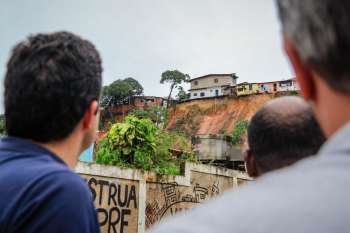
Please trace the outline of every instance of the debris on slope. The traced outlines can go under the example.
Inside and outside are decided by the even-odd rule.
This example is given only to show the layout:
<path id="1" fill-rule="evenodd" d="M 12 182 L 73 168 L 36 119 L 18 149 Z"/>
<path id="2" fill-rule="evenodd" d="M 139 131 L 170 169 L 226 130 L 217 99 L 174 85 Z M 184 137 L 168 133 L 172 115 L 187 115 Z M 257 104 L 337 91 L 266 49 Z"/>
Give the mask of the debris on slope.
<path id="1" fill-rule="evenodd" d="M 274 98 L 274 95 L 264 94 L 262 95 L 258 95 L 243 97 L 237 99 L 228 97 L 224 98 L 219 98 L 199 100 L 195 100 L 179 104 L 175 108 L 170 110 L 167 129 L 175 131 L 179 131 L 184 133 L 188 136 L 197 135 L 224 134 L 231 135 L 235 125 L 240 119 L 249 120 L 262 105 L 268 101 Z"/>

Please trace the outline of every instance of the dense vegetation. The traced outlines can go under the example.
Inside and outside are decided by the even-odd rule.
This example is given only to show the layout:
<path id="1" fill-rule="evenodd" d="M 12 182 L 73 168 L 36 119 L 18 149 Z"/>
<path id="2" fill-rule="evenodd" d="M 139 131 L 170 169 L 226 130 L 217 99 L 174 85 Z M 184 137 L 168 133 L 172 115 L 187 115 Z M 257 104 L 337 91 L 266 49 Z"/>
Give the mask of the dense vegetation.
<path id="1" fill-rule="evenodd" d="M 135 168 L 153 171 L 163 174 L 180 174 L 180 166 L 183 161 L 194 161 L 191 145 L 183 135 L 159 130 L 151 120 L 146 118 L 142 119 L 137 118 L 131 115 L 127 117 L 124 123 L 117 123 L 112 126 L 107 135 L 100 143 L 98 146 L 96 154 L 96 162 L 101 164 L 114 165 L 124 167 Z M 170 149 L 175 149 L 183 151 L 178 157 L 174 158 L 170 152 Z"/>
<path id="2" fill-rule="evenodd" d="M 149 119 L 156 124 L 157 127 L 161 128 L 165 126 L 168 118 L 168 113 L 167 108 L 156 105 L 155 105 L 145 109 L 135 109 L 129 112 L 129 115 L 132 115 L 140 119 Z"/>
<path id="3" fill-rule="evenodd" d="M 4 135 L 6 134 L 5 123 L 5 118 L 4 114 L 1 114 L 0 117 L 0 135 Z"/>
<path id="4" fill-rule="evenodd" d="M 143 93 L 143 88 L 141 84 L 136 80 L 134 78 L 128 77 L 130 78 L 123 79 L 119 79 L 113 82 L 109 85 L 103 87 L 102 91 L 101 104 L 104 107 L 108 107 L 124 103 L 122 102 L 128 101 L 129 98 L 135 95 L 142 95 Z"/>
<path id="5" fill-rule="evenodd" d="M 160 83 L 162 84 L 166 83 L 170 84 L 170 90 L 168 98 L 168 102 L 169 104 L 172 94 L 173 90 L 176 88 L 178 89 L 179 93 L 177 97 L 180 100 L 184 98 L 186 98 L 186 94 L 183 89 L 180 85 L 183 83 L 189 82 L 190 78 L 191 77 L 187 74 L 185 74 L 177 70 L 168 70 L 162 73 Z"/>
<path id="6" fill-rule="evenodd" d="M 241 145 L 243 142 L 243 136 L 246 134 L 248 126 L 248 121 L 243 119 L 240 119 L 235 125 L 232 135 L 232 141 L 233 145 Z"/>
<path id="7" fill-rule="evenodd" d="M 182 86 L 180 86 L 176 89 L 178 89 L 178 93 L 176 97 L 177 100 L 179 101 L 183 101 L 187 100 L 189 96 L 188 95 Z"/>

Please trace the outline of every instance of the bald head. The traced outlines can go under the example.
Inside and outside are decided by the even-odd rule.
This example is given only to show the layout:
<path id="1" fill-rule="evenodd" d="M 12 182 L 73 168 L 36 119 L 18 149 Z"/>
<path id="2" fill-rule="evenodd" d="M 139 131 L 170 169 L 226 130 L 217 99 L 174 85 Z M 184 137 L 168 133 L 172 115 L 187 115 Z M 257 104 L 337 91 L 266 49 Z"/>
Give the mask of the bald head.
<path id="1" fill-rule="evenodd" d="M 315 118 L 311 108 L 301 97 L 282 97 L 270 101 L 261 108 L 253 117 L 250 122 L 248 129 L 248 135 L 249 153 L 254 159 L 259 173 L 263 173 L 289 165 L 305 157 L 315 154 L 324 142 L 325 138 Z"/>
<path id="2" fill-rule="evenodd" d="M 309 114 L 307 115 L 313 114 L 312 111 L 311 107 L 300 97 L 294 96 L 285 96 L 287 97 L 282 97 L 274 99 L 266 103 L 257 113 L 262 112 L 269 115 L 269 114 L 274 115 L 279 118 L 292 117 L 294 117 L 300 114 Z"/>

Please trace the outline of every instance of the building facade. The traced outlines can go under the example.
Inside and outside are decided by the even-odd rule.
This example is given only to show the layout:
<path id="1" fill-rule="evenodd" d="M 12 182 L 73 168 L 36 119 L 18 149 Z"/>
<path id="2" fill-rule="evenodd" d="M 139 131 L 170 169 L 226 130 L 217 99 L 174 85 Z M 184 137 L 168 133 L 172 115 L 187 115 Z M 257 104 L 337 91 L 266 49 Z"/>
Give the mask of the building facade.
<path id="1" fill-rule="evenodd" d="M 259 88 L 259 92 L 260 94 L 265 93 L 272 94 L 278 92 L 298 91 L 300 90 L 295 78 L 290 79 L 278 81 L 261 83 L 258 83 Z"/>
<path id="2" fill-rule="evenodd" d="M 236 81 L 238 77 L 234 74 L 211 74 L 207 75 L 195 78 L 190 81 L 191 85 L 191 89 L 189 90 L 190 94 L 190 99 L 195 99 L 211 97 L 222 96 L 227 95 L 227 91 L 226 90 L 232 87 L 236 86 Z"/>
<path id="3" fill-rule="evenodd" d="M 254 83 L 250 83 L 246 82 L 238 84 L 237 84 L 236 88 L 236 92 L 237 96 L 243 96 L 257 94 L 273 94 L 279 92 L 299 91 L 300 89 L 297 83 L 295 78 L 285 80 L 268 82 Z"/>
<path id="4" fill-rule="evenodd" d="M 280 92 L 289 91 L 299 91 L 300 89 L 295 78 L 290 79 L 281 81 L 279 81 L 278 89 L 276 89 Z"/>
<path id="5" fill-rule="evenodd" d="M 259 87 L 257 83 L 251 83 L 246 82 L 238 84 L 236 88 L 237 96 L 243 96 L 247 95 L 258 94 L 259 92 Z"/>
<path id="6" fill-rule="evenodd" d="M 173 106 L 176 103 L 172 98 L 169 103 L 167 99 L 162 97 L 150 96 L 130 96 L 132 97 L 126 99 L 120 104 L 110 107 L 106 108 L 101 111 L 101 120 L 104 122 L 102 119 L 109 118 L 113 118 L 118 122 L 122 122 L 129 112 L 136 109 L 143 109 L 143 110 L 156 106 L 163 107 L 165 108 Z"/>
<path id="7" fill-rule="evenodd" d="M 166 99 L 162 97 L 150 96 L 133 96 L 131 102 L 131 103 L 135 108 L 140 109 L 145 109 L 149 107 L 156 106 L 166 107 L 167 103 L 167 101 Z"/>
<path id="8" fill-rule="evenodd" d="M 279 82 L 266 82 L 264 83 L 258 83 L 258 93 L 261 94 L 265 93 L 272 94 L 277 92 L 278 90 Z"/>

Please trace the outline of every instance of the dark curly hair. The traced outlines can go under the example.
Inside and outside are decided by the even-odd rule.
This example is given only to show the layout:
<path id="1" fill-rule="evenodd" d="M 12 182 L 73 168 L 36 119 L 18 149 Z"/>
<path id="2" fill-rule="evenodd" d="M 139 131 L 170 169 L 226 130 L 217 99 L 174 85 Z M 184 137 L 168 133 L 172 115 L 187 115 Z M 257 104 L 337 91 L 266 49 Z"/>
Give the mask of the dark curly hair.
<path id="1" fill-rule="evenodd" d="M 5 122 L 8 135 L 29 139 L 39 142 L 49 142 L 62 140 L 70 134 L 82 118 L 85 112 L 93 100 L 99 100 L 101 90 L 102 74 L 101 58 L 94 45 L 90 42 L 80 37 L 69 32 L 57 32 L 49 34 L 38 34 L 30 37 L 26 40 L 16 45 L 13 50 L 7 65 L 7 70 L 4 83 L 5 87 Z"/>

